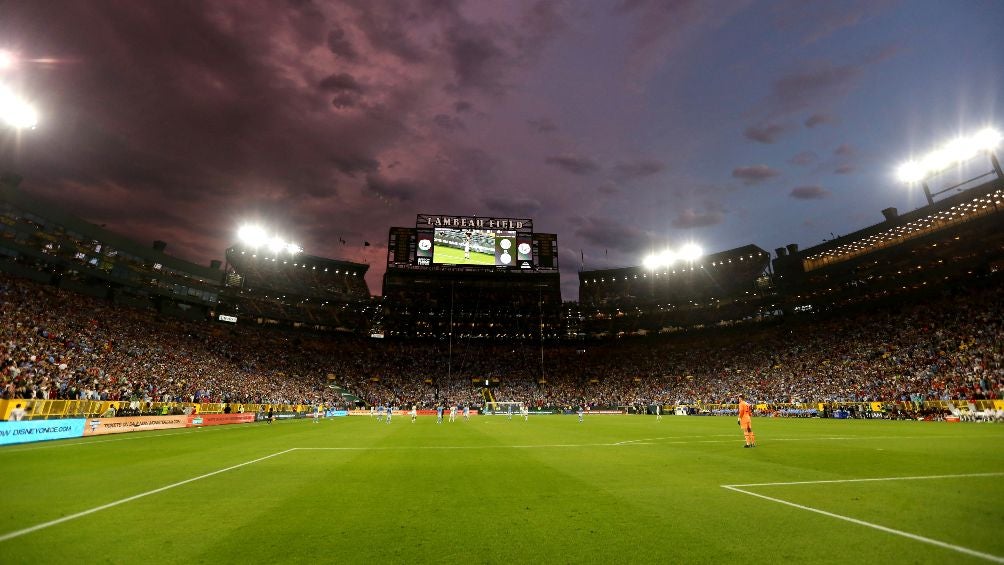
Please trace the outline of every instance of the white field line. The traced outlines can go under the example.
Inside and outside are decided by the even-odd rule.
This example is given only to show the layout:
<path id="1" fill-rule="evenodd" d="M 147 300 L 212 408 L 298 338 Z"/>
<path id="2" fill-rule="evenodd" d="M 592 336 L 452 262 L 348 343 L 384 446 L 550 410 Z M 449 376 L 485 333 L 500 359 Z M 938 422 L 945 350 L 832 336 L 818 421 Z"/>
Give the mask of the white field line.
<path id="1" fill-rule="evenodd" d="M 1004 563 L 1004 557 L 986 553 L 896 529 L 811 507 L 749 491 L 739 487 L 770 486 L 863 482 L 870 481 L 917 480 L 976 477 L 1000 476 L 1004 473 L 979 473 L 974 474 L 942 475 L 861 479 L 805 481 L 774 483 L 765 483 L 742 485 L 719 485 L 723 488 L 770 501 L 852 523 L 954 551 L 996 563 Z"/>
<path id="2" fill-rule="evenodd" d="M 985 477 L 1004 476 L 1004 472 L 990 472 L 986 473 L 956 474 L 898 477 L 888 477 L 832 480 L 798 481 L 784 482 L 760 483 L 743 484 L 721 485 L 725 487 L 742 487 L 775 486 L 802 485 L 815 484 L 842 483 L 868 482 L 910 480 L 924 480 L 958 478 Z"/>
<path id="3" fill-rule="evenodd" d="M 7 541 L 27 534 L 82 517 L 148 496 L 222 473 L 252 464 L 293 451 L 293 448 L 278 452 L 198 476 L 174 483 L 138 494 L 66 516 L 19 530 L 0 535 L 0 542 Z"/>
<path id="4" fill-rule="evenodd" d="M 641 445 L 655 445 L 701 443 L 727 443 L 737 440 L 692 440 L 655 443 L 639 443 L 661 438 L 650 438 L 628 442 L 580 444 L 552 444 L 493 446 L 488 445 L 468 446 L 399 446 L 377 447 L 370 446 L 350 447 L 296 447 L 178 482 L 86 510 L 54 520 L 5 534 L 0 535 L 0 543 L 30 533 L 82 517 L 141 498 L 274 457 L 295 451 L 380 451 L 403 450 L 463 450 L 496 449 L 578 448 L 589 447 L 627 447 Z M 771 441 L 853 440 L 858 439 L 893 439 L 859 436 L 855 437 L 779 438 Z M 720 485 L 724 488 L 802 508 L 798 505 L 743 490 L 737 487 L 755 485 Z M 134 438 L 121 438 L 59 445 L 87 445 L 106 442 L 140 439 L 141 435 Z M 180 435 L 194 432 L 190 431 L 141 437 L 164 437 L 170 435 Z M 830 513 L 805 507 L 805 509 L 829 515 Z M 710 436 L 692 436 L 695 437 L 719 437 L 727 434 L 719 434 Z M 854 519 L 832 515 L 851 521 L 858 522 Z M 48 446 L 39 446 L 33 449 L 43 448 Z M 903 533 L 909 537 L 914 535 Z M 894 439 L 904 439 L 902 436 Z"/>

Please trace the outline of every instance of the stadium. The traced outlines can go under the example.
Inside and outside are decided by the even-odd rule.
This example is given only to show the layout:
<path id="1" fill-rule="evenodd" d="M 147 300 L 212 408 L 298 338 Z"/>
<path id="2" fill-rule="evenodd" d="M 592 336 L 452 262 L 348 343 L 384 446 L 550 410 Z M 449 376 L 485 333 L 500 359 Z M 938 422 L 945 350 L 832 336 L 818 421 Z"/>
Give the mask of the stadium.
<path id="1" fill-rule="evenodd" d="M 407 535 L 442 550 L 468 535 L 521 542 L 484 558 L 519 559 L 550 522 L 581 524 L 550 550 L 588 560 L 598 549 L 594 536 L 624 553 L 656 535 L 622 498 L 625 494 L 667 509 L 684 507 L 694 523 L 673 533 L 678 547 L 739 558 L 733 547 L 699 540 L 731 508 L 773 500 L 763 511 L 783 531 L 803 532 L 789 557 L 812 560 L 819 538 L 874 539 L 873 556 L 920 552 L 952 560 L 998 556 L 997 516 L 960 512 L 1000 489 L 1000 427 L 969 422 L 1001 422 L 1004 240 L 1004 178 L 997 178 L 902 216 L 886 209 L 884 221 L 820 246 L 778 248 L 774 258 L 753 244 L 664 266 L 580 272 L 581 303 L 561 303 L 554 234 L 535 234 L 530 220 L 516 238 L 530 242 L 529 268 L 423 262 L 423 215 L 413 228 L 391 228 L 383 298 L 372 298 L 362 276 L 368 265 L 302 254 L 293 244 L 241 241 L 226 250 L 226 264 L 203 267 L 172 258 L 161 241 L 145 248 L 23 194 L 12 176 L 2 186 L 4 319 L 5 360 L 2 411 L 23 433 L 5 432 L 4 465 L 96 493 L 66 507 L 58 498 L 13 512 L 1 539 L 30 545 L 36 527 L 69 549 L 79 536 L 130 537 L 132 518 L 163 504 L 186 507 L 209 495 L 228 513 L 258 515 L 244 495 L 283 515 L 270 529 L 314 532 L 312 512 L 342 504 L 372 509 L 392 499 L 486 515 L 449 534 L 421 527 Z M 757 470 L 738 483 L 727 470 L 736 460 L 735 400 L 743 392 L 753 399 L 759 437 Z M 341 535 L 376 548 L 360 555 L 395 557 L 385 520 L 365 512 L 339 525 Z M 909 510 L 936 503 L 924 489 L 949 487 L 955 492 L 951 510 L 930 521 Z M 110 492 L 80 474 L 107 459 L 119 460 Z M 473 421 L 437 427 L 431 414 L 440 406 L 473 411 Z M 185 452 L 225 446 L 217 462 L 170 463 Z M 103 534 L 108 519 L 63 523 L 110 506 L 118 535 Z M 129 442 L 88 437 L 137 430 Z M 957 527 L 953 536 L 938 525 L 947 515 Z M 413 427 L 403 416 L 414 406 L 420 416 Z M 801 462 L 793 468 L 774 469 L 780 459 Z M 824 515 L 820 524 L 790 509 Z M 574 502 L 587 496 L 589 515 Z M 152 494 L 174 488 L 164 501 Z"/>
<path id="2" fill-rule="evenodd" d="M 988 127 L 901 166 L 895 184 L 925 197 L 913 210 L 857 208 L 863 226 L 825 240 L 776 246 L 775 230 L 805 233 L 780 222 L 759 221 L 749 236 L 707 251 L 695 237 L 632 250 L 629 266 L 605 260 L 586 268 L 586 252 L 569 244 L 594 238 L 630 246 L 637 231 L 558 207 L 552 195 L 448 198 L 409 176 L 386 176 L 409 165 L 317 149 L 341 176 L 329 193 L 316 186 L 293 196 L 269 185 L 266 200 L 283 214 L 241 216 L 250 206 L 210 211 L 227 243 L 214 250 L 221 259 L 197 264 L 174 251 L 190 244 L 189 215 L 205 201 L 179 188 L 179 211 L 153 209 L 177 227 L 138 239 L 93 220 L 123 192 L 110 181 L 85 207 L 41 190 L 29 172 L 0 174 L 0 469 L 9 480 L 0 528 L 0 563 L 287 563 L 320 562 L 635 563 L 842 563 L 858 559 L 897 563 L 1004 563 L 1004 209 L 1004 174 L 998 158 L 1004 135 Z M 322 109 L 374 120 L 373 136 L 410 128 L 406 146 L 454 172 L 474 161 L 483 183 L 516 182 L 480 151 L 435 144 L 428 130 L 389 117 L 390 98 L 363 104 L 374 88 L 344 73 L 313 81 L 327 98 Z M 392 29 L 370 23 L 323 34 L 322 48 L 351 63 L 380 48 L 418 68 L 429 56 Z M 597 194 L 645 201 L 630 183 L 663 170 L 651 161 L 599 163 L 577 154 L 553 153 L 541 163 L 578 179 L 607 174 Z M 459 96 L 427 126 L 457 137 L 472 135 L 489 111 Z M 43 119 L 20 102 L 14 117 L 0 96 L 0 118 L 21 136 Z M 352 230 L 353 199 L 368 199 L 378 233 Z M 280 175 L 307 185 L 315 181 L 290 147 Z M 705 219 L 697 233 L 725 242 L 727 225 Z M 229 161 L 236 147 L 258 143 L 236 136 L 213 148 Z M 557 135 L 558 126 L 538 117 L 525 121 L 535 135 Z M 781 173 L 753 166 L 747 174 L 746 189 Z M 199 92 L 232 100 L 225 86 L 206 80 Z M 146 154 L 128 170 L 137 186 L 145 182 Z M 496 51 L 465 38 L 487 67 Z M 38 157 L 0 163 L 38 173 Z M 788 126 L 752 134 L 772 145 Z M 837 119 L 818 115 L 801 129 L 831 126 Z M 440 89 L 453 94 L 471 87 L 458 78 Z M 15 59 L 0 49 L 0 78 Z M 87 158 L 119 145 L 112 135 Z M 132 202 L 129 215 L 150 213 L 145 203 Z M 821 169 L 841 165 L 803 155 Z M 574 201 L 597 196 L 577 186 Z M 368 187 L 361 197 L 344 180 Z M 492 97 L 509 86 L 490 82 Z M 307 29 L 314 14 L 293 26 Z"/>

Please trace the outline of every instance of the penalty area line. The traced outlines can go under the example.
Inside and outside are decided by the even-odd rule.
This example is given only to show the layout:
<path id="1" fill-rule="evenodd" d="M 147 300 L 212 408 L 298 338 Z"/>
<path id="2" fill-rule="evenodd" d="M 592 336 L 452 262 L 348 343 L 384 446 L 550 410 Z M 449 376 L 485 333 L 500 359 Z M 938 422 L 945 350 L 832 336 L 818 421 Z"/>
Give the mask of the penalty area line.
<path id="1" fill-rule="evenodd" d="M 24 535 L 70 521 L 151 495 L 166 491 L 174 488 L 232 470 L 263 461 L 292 451 L 297 448 L 292 448 L 211 472 L 141 493 L 86 510 L 19 530 L 0 535 L 0 542 L 4 542 Z"/>
<path id="2" fill-rule="evenodd" d="M 1004 564 L 1004 557 L 982 552 L 904 531 L 811 507 L 746 490 L 739 486 L 768 486 L 766 483 L 762 485 L 719 485 L 723 488 L 795 508 L 815 513 L 906 538 L 993 562 Z M 901 480 L 924 479 L 977 476 L 996 476 L 1002 473 L 991 473 L 989 474 L 965 475 L 953 475 L 922 477 L 912 477 L 900 478 Z M 784 483 L 775 483 L 775 485 L 802 484 L 819 484 L 837 482 L 863 482 L 863 480 L 848 480 L 844 481 L 819 481 Z M 869 479 L 872 480 L 896 480 L 896 478 L 888 478 L 886 479 Z"/>

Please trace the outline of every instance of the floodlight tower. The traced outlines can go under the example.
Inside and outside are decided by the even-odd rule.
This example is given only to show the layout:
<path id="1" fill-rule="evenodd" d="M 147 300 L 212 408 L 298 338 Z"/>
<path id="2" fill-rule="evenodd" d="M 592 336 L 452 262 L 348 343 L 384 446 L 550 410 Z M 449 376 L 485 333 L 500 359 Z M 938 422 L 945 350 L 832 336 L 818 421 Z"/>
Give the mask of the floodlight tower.
<path id="1" fill-rule="evenodd" d="M 972 135 L 960 137 L 933 151 L 921 159 L 908 161 L 900 166 L 897 172 L 900 180 L 908 184 L 920 183 L 929 206 L 934 204 L 934 197 L 994 173 L 1000 179 L 1004 179 L 1004 172 L 994 151 L 1002 140 L 1002 133 L 990 127 L 981 130 Z M 970 160 L 982 153 L 989 155 L 993 170 L 937 192 L 932 193 L 927 180 L 954 165 L 958 165 Z"/>

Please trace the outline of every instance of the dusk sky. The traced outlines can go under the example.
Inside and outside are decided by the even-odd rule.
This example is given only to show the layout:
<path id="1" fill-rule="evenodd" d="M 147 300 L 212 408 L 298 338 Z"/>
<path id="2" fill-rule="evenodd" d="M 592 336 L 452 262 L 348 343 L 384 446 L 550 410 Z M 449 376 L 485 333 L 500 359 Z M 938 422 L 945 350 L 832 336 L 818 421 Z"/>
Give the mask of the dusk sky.
<path id="1" fill-rule="evenodd" d="M 576 299 L 581 256 L 587 269 L 638 265 L 649 251 L 694 241 L 711 253 L 751 243 L 769 250 L 791 242 L 806 247 L 878 222 L 884 207 L 912 210 L 924 203 L 923 194 L 895 180 L 896 165 L 959 134 L 991 125 L 1004 130 L 1004 1 L 777 1 L 622 0 L 601 2 L 236 0 L 228 2 L 0 0 L 0 49 L 15 53 L 15 64 L 0 71 L 0 82 L 36 102 L 41 120 L 34 131 L 0 130 L 0 168 L 23 175 L 22 188 L 139 242 L 168 241 L 168 253 L 202 264 L 222 257 L 241 222 L 256 220 L 299 242 L 308 254 L 370 263 L 370 292 L 380 294 L 390 226 L 413 226 L 418 213 L 530 217 L 539 232 L 558 233 L 564 299 Z"/>

